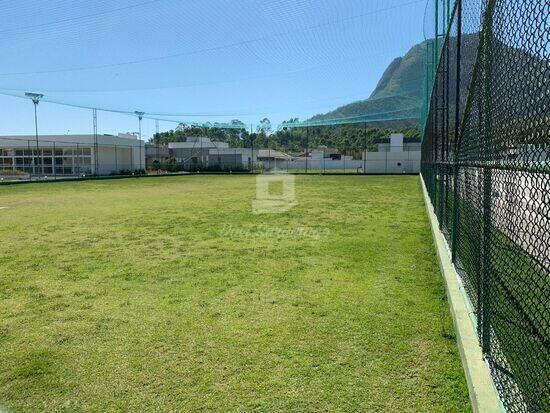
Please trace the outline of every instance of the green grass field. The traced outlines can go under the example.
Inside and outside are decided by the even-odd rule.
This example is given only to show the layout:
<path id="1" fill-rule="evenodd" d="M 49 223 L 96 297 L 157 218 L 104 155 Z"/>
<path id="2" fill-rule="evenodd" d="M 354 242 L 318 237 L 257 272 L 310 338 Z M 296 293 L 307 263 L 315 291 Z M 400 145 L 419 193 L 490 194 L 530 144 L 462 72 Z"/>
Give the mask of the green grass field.
<path id="1" fill-rule="evenodd" d="M 296 176 L 296 207 L 283 214 L 254 215 L 250 206 L 255 194 L 254 176 L 180 176 L 170 177 L 0 186 L 0 411 L 162 411 L 355 412 L 362 411 L 417 412 L 470 411 L 467 391 L 417 177 Z"/>

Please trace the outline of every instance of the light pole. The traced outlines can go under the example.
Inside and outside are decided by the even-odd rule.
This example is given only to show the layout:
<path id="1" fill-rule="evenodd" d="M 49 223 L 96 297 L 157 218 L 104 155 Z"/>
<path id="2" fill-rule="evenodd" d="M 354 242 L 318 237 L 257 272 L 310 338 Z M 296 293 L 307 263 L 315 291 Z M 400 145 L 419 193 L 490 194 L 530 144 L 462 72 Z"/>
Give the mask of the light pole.
<path id="1" fill-rule="evenodd" d="M 140 174 L 142 170 L 143 169 L 142 160 L 142 122 L 143 116 L 145 113 L 143 112 L 135 111 L 135 113 L 138 117 L 139 121 L 139 156 Z"/>
<path id="2" fill-rule="evenodd" d="M 36 153 L 37 158 L 33 158 L 33 162 L 34 164 L 34 159 L 38 159 L 40 151 L 39 148 L 38 126 L 37 123 L 37 107 L 39 103 L 40 99 L 42 99 L 44 95 L 42 94 L 30 92 L 26 92 L 25 95 L 31 99 L 34 105 L 34 109 L 35 131 L 35 135 L 36 143 L 37 155 Z M 44 171 L 44 167 L 42 162 L 42 175 Z"/>

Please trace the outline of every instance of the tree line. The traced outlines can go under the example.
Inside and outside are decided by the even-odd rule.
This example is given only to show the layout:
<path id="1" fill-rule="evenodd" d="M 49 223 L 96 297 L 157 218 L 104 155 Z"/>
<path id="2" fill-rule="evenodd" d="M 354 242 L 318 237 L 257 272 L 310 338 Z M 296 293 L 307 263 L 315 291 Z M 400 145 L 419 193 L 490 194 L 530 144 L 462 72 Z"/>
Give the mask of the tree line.
<path id="1" fill-rule="evenodd" d="M 176 129 L 155 134 L 149 143 L 165 145 L 171 142 L 182 142 L 191 136 L 204 136 L 213 141 L 226 142 L 232 147 L 240 148 L 244 147 L 267 148 L 296 153 L 302 152 L 322 146 L 338 149 L 341 153 L 360 157 L 362 150 L 375 151 L 377 143 L 385 142 L 391 133 L 403 133 L 406 141 L 419 141 L 419 134 L 418 127 L 413 125 L 403 125 L 382 127 L 362 124 L 300 127 L 301 128 L 285 128 L 283 122 L 283 128 L 273 131 L 269 119 L 265 118 L 260 121 L 255 131 L 248 130 L 242 122 L 235 120 L 230 122 L 238 128 L 232 129 L 213 126 L 203 127 L 181 124 Z M 292 119 L 287 122 L 293 122 L 297 119 Z M 242 128 L 237 127 L 242 124 Z"/>

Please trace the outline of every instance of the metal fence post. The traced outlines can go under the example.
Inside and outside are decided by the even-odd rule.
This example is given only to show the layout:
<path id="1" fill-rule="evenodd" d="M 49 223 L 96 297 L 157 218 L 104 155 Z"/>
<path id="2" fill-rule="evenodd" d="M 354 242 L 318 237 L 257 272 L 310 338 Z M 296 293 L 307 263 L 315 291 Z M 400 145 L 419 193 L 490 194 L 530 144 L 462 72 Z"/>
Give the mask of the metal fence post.
<path id="1" fill-rule="evenodd" d="M 363 159 L 363 173 L 366 174 L 366 169 L 367 141 L 368 137 L 367 136 L 367 122 L 365 122 L 364 125 L 364 142 L 363 155 L 362 153 Z"/>
<path id="2" fill-rule="evenodd" d="M 496 0 L 490 0 L 486 10 L 483 45 L 482 52 L 485 58 L 483 64 L 484 71 L 485 76 L 483 84 L 484 110 L 483 114 L 484 120 L 483 125 L 484 129 L 483 138 L 483 214 L 482 259 L 482 281 L 481 285 L 482 303 L 481 313 L 482 327 L 481 335 L 483 353 L 489 357 L 491 356 L 490 338 L 491 324 L 491 290 L 490 292 L 491 277 L 493 273 L 491 255 L 491 217 L 492 195 L 492 169 L 489 158 L 492 136 L 492 121 L 491 98 L 492 76 L 492 58 L 493 16 Z"/>
<path id="3" fill-rule="evenodd" d="M 93 147 L 94 155 L 93 160 L 94 158 L 94 175 L 97 175 L 98 163 L 98 142 L 97 121 L 97 109 L 94 108 L 92 111 L 93 119 L 93 128 L 94 142 Z"/>
<path id="4" fill-rule="evenodd" d="M 461 58 L 462 36 L 462 0 L 457 0 L 457 30 L 456 71 L 456 86 L 455 109 L 454 147 L 453 150 L 453 192 L 451 242 L 451 250 L 452 262 L 456 264 L 457 258 L 458 225 L 459 215 L 459 199 L 458 180 L 459 168 L 458 166 L 460 145 L 459 147 L 460 115 L 460 97 L 461 75 Z"/>
<path id="5" fill-rule="evenodd" d="M 448 39 L 444 42 L 445 46 L 444 85 L 445 90 L 443 114 L 444 118 L 443 129 L 444 144 L 442 148 L 442 159 L 444 162 L 444 168 L 443 166 L 445 180 L 442 183 L 442 185 L 444 196 L 441 202 L 441 221 L 445 223 L 446 230 L 449 230 L 448 225 L 448 214 L 447 207 L 448 203 L 449 181 L 449 175 L 452 171 L 449 166 L 450 130 L 449 132 L 450 96 L 450 41 L 447 35 L 450 31 L 450 13 L 448 1 L 444 5 L 444 9 L 446 13 L 444 19 L 446 26 L 443 31 L 444 35 Z"/>
<path id="6" fill-rule="evenodd" d="M 343 163 L 344 174 L 346 174 L 346 151 L 346 145 L 344 142 L 344 146 L 342 151 Z M 339 128 L 340 132 L 340 138 L 342 137 L 342 127 L 340 124 Z M 343 141 L 342 140 L 342 139 L 339 140 Z"/>
<path id="7" fill-rule="evenodd" d="M 54 178 L 55 181 L 56 179 L 56 173 L 57 175 L 56 168 L 56 148 L 55 141 L 53 141 L 52 144 L 53 144 L 52 151 L 52 171 Z"/>
<path id="8" fill-rule="evenodd" d="M 254 142 L 252 136 L 253 135 L 250 135 L 251 147 L 251 172 L 254 172 Z"/>
<path id="9" fill-rule="evenodd" d="M 77 169 L 77 175 L 80 175 L 80 148 L 78 142 L 76 145 L 76 149 L 77 155 L 76 153 Z M 74 160 L 74 155 L 73 158 Z"/>
<path id="10" fill-rule="evenodd" d="M 308 164 L 309 146 L 309 126 L 307 126 L 306 129 L 306 144 L 305 163 L 305 172 L 307 175 L 308 171 Z"/>

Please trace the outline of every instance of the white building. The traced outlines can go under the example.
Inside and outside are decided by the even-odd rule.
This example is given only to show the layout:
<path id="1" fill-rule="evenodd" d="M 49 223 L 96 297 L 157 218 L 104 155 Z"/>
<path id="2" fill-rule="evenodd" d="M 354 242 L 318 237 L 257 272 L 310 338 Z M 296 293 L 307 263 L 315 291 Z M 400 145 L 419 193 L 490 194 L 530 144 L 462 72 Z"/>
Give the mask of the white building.
<path id="1" fill-rule="evenodd" d="M 312 161 L 330 160 L 331 161 L 352 161 L 353 157 L 349 155 L 345 155 L 340 153 L 340 151 L 336 148 L 331 148 L 324 146 L 320 146 L 320 147 L 313 149 L 309 152 L 309 159 Z"/>
<path id="2" fill-rule="evenodd" d="M 377 152 L 363 152 L 362 159 L 354 159 L 353 156 L 341 154 L 336 148 L 329 148 L 322 146 L 294 156 L 275 149 L 253 148 L 230 148 L 227 142 L 214 142 L 206 137 L 188 137 L 186 142 L 173 142 L 168 144 L 168 154 L 188 170 L 215 169 L 251 170 L 253 165 L 269 170 L 279 169 L 299 171 L 314 170 L 330 172 L 353 171 L 360 173 L 416 173 L 420 172 L 421 142 L 405 143 L 403 134 L 391 134 L 389 143 L 379 143 Z"/>
<path id="3" fill-rule="evenodd" d="M 8 170 L 19 171 L 33 175 L 61 176 L 79 176 L 89 174 L 105 175 L 122 171 L 133 171 L 145 168 L 145 150 L 143 142 L 134 135 L 128 134 L 119 134 L 118 136 L 106 135 L 97 135 L 97 146 L 94 141 L 94 135 L 40 135 L 37 143 L 35 136 L 0 136 L 0 170 Z"/>
<path id="4" fill-rule="evenodd" d="M 390 134 L 390 143 L 378 143 L 378 152 L 391 152 L 396 153 L 421 151 L 421 142 L 404 142 L 404 138 L 403 134 Z"/>
<path id="5" fill-rule="evenodd" d="M 384 143 L 378 144 L 378 152 L 363 152 L 362 168 L 365 173 L 419 173 L 421 164 L 421 143 L 403 143 L 404 138 L 403 134 L 392 134 L 390 137 L 390 143 Z"/>

